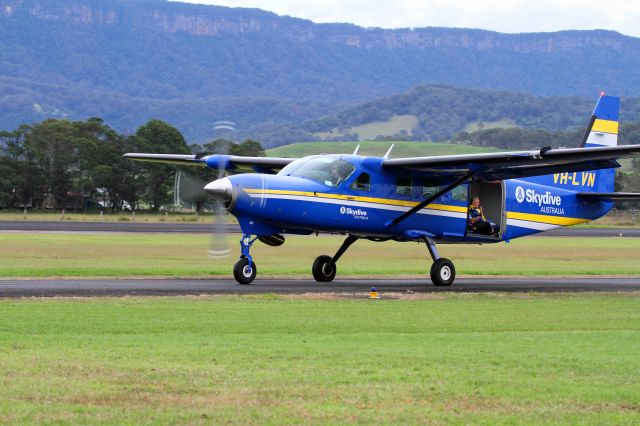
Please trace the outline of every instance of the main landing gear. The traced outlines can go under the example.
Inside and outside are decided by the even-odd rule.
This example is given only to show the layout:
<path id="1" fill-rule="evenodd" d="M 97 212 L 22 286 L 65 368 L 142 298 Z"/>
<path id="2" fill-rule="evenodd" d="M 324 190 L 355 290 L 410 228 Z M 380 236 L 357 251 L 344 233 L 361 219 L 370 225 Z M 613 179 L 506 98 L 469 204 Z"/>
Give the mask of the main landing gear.
<path id="1" fill-rule="evenodd" d="M 455 279 L 455 268 L 453 263 L 448 259 L 444 258 L 440 258 L 434 241 L 429 238 L 424 238 L 425 242 L 427 245 L 428 250 L 434 262 L 431 267 L 430 274 L 432 282 L 436 286 L 448 286 L 452 285 Z"/>
<path id="2" fill-rule="evenodd" d="M 322 255 L 316 258 L 312 267 L 312 273 L 315 280 L 319 282 L 329 282 L 334 279 L 337 271 L 336 264 L 339 259 L 346 251 L 359 237 L 351 235 L 345 239 L 342 245 L 333 257 Z M 455 279 L 455 268 L 453 263 L 448 259 L 444 258 L 440 258 L 434 241 L 428 237 L 424 239 L 430 254 L 434 262 L 431 267 L 430 274 L 432 282 L 436 286 L 448 286 L 452 285 Z"/>
<path id="3" fill-rule="evenodd" d="M 345 240 L 334 256 L 332 257 L 326 255 L 322 255 L 316 258 L 312 266 L 312 272 L 314 279 L 318 282 L 331 282 L 335 277 L 337 271 L 336 264 L 339 259 L 346 251 L 359 237 L 350 234 Z"/>

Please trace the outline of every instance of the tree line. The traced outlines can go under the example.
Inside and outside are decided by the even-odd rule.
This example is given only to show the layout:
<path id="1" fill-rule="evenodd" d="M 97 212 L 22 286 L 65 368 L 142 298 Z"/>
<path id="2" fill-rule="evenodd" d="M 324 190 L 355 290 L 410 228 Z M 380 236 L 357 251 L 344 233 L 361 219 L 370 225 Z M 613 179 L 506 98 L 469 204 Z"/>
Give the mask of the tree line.
<path id="1" fill-rule="evenodd" d="M 125 209 L 157 211 L 173 204 L 175 166 L 136 162 L 122 158 L 122 154 L 128 152 L 176 153 L 228 153 L 234 155 L 265 156 L 264 149 L 259 142 L 248 140 L 240 144 L 221 139 L 202 145 L 188 145 L 178 129 L 160 120 L 151 120 L 142 126 L 133 134 L 120 134 L 98 118 L 91 118 L 85 121 L 51 119 L 32 125 L 22 125 L 11 131 L 0 131 L 0 208 L 69 209 L 80 211 L 95 209 L 118 211 Z M 584 130 L 558 131 L 516 128 L 500 129 L 481 129 L 472 133 L 460 132 L 452 139 L 454 143 L 505 149 L 531 149 L 544 146 L 561 147 L 577 146 Z M 188 168 L 188 173 L 198 189 L 190 202 L 200 211 L 207 199 L 199 190 L 204 183 L 217 178 L 216 172 L 205 168 Z M 633 161 L 630 166 L 617 175 L 617 190 L 640 191 L 640 161 Z M 621 125 L 620 144 L 640 144 L 640 121 Z"/>
<path id="2" fill-rule="evenodd" d="M 75 121 L 51 119 L 32 125 L 22 125 L 11 131 L 0 131 L 0 208 L 67 209 L 82 211 L 93 209 L 105 209 L 116 211 L 127 209 L 145 209 L 156 211 L 173 203 L 173 182 L 176 166 L 136 162 L 122 158 L 122 154 L 128 152 L 142 152 L 188 154 L 201 152 L 264 156 L 264 151 L 259 143 L 249 140 L 240 144 L 219 140 L 202 145 L 188 145 L 178 129 L 160 120 L 151 120 L 129 135 L 118 133 L 99 118 L 91 118 L 85 121 Z M 208 170 L 197 171 L 204 180 L 215 180 L 215 172 Z"/>

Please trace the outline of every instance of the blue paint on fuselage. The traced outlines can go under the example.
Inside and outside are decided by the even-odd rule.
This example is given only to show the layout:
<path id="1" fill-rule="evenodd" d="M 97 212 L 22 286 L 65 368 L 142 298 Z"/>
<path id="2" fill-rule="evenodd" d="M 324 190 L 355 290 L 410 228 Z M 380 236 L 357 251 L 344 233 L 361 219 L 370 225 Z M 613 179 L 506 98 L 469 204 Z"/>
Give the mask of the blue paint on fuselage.
<path id="1" fill-rule="evenodd" d="M 467 235 L 466 211 L 469 201 L 469 185 L 465 184 L 435 200 L 431 205 L 390 229 L 386 229 L 384 225 L 424 199 L 423 182 L 445 186 L 449 181 L 419 172 L 389 172 L 381 167 L 382 158 L 351 155 L 310 156 L 295 161 L 278 175 L 244 174 L 229 177 L 236 193 L 234 203 L 230 211 L 237 217 L 244 233 L 263 235 L 278 233 L 295 233 L 306 234 L 314 232 L 348 233 L 362 236 L 381 237 L 411 240 L 426 235 L 441 240 L 460 242 L 499 242 L 543 231 L 545 218 L 574 218 L 595 219 L 609 211 L 612 205 L 608 202 L 596 202 L 579 199 L 574 188 L 553 184 L 553 175 L 517 180 L 507 180 L 498 184 L 504 200 L 503 218 L 488 218 L 503 225 L 502 238 L 495 238 Z M 296 167 L 320 156 L 341 159 L 354 166 L 354 171 L 342 182 L 334 187 L 309 178 L 294 176 Z M 368 191 L 354 189 L 352 185 L 363 171 L 370 175 L 370 186 Z M 400 194 L 397 190 L 398 177 L 409 177 L 413 180 L 408 194 Z M 534 215 L 543 221 L 539 224 L 534 221 L 509 220 L 509 212 Z M 608 178 L 606 174 L 598 172 L 598 180 Z"/>

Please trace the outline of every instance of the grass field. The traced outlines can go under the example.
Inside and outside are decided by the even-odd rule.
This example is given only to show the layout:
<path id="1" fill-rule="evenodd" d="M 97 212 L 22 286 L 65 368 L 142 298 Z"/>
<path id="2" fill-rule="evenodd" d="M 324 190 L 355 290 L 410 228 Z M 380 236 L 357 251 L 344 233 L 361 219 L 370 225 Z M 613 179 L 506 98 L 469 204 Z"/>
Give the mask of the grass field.
<path id="1" fill-rule="evenodd" d="M 60 210 L 29 210 L 26 216 L 21 210 L 15 209 L 0 211 L 0 221 L 4 220 L 9 221 L 23 220 L 42 221 L 91 221 L 156 223 L 160 222 L 175 223 L 212 223 L 213 219 L 213 213 L 208 213 L 197 215 L 194 213 L 166 213 L 136 212 L 135 216 L 131 212 L 111 213 L 105 213 L 101 216 L 98 211 L 87 213 L 66 211 L 64 216 Z"/>
<path id="2" fill-rule="evenodd" d="M 507 119 L 503 119 L 499 121 L 487 122 L 478 121 L 469 123 L 464 127 L 463 131 L 471 133 L 482 130 L 493 129 L 497 128 L 501 129 L 514 128 L 519 127 L 511 120 Z"/>
<path id="3" fill-rule="evenodd" d="M 355 126 L 342 131 L 335 129 L 329 132 L 320 132 L 313 134 L 323 139 L 346 134 L 357 134 L 359 140 L 373 140 L 378 136 L 392 136 L 399 133 L 404 130 L 409 135 L 419 124 L 418 116 L 413 115 L 394 115 L 387 120 L 367 123 L 359 126 Z"/>
<path id="4" fill-rule="evenodd" d="M 267 156 L 278 157 L 300 157 L 308 155 L 327 153 L 343 154 L 344 153 L 352 154 L 358 144 L 360 146 L 359 155 L 383 156 L 392 144 L 395 145 L 389 158 L 396 158 L 416 156 L 421 156 L 491 152 L 498 151 L 498 149 L 467 146 L 463 145 L 428 142 L 384 141 L 363 141 L 361 142 L 307 142 L 288 145 L 271 149 L 267 151 Z"/>
<path id="5" fill-rule="evenodd" d="M 275 296 L 22 300 L 0 300 L 0 423 L 25 424 L 212 424 L 372 423 L 377 424 L 634 424 L 640 423 L 640 294 L 549 295 L 413 295 L 413 300 L 316 300 L 303 296 Z"/>
<path id="6" fill-rule="evenodd" d="M 161 276 L 186 277 L 230 276 L 239 252 L 238 236 L 228 237 L 232 255 L 224 259 L 209 260 L 207 253 L 212 237 L 203 235 L 139 234 L 0 233 L 0 277 L 24 277 Z M 453 260 L 459 275 L 640 275 L 640 238 L 546 238 L 540 237 L 517 240 L 509 244 L 481 245 L 439 245 L 440 255 Z M 357 241 L 338 263 L 338 277 L 355 276 L 427 276 L 431 261 L 424 244 L 410 243 Z M 258 278 L 274 276 L 297 276 L 309 279 L 312 261 L 320 254 L 334 254 L 342 241 L 342 237 L 289 237 L 282 247 L 269 247 L 257 241 L 251 251 L 258 268 Z"/>

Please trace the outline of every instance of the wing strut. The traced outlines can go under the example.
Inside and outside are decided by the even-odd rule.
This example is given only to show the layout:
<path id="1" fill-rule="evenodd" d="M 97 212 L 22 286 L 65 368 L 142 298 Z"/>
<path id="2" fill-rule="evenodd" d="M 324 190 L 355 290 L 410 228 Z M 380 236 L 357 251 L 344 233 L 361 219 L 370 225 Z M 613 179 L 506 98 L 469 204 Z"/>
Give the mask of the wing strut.
<path id="1" fill-rule="evenodd" d="M 435 200 L 458 186 L 468 180 L 472 178 L 476 171 L 470 171 L 446 187 L 435 194 L 427 198 L 406 212 L 392 220 L 384 224 L 385 228 L 388 229 L 396 225 L 417 212 Z"/>

